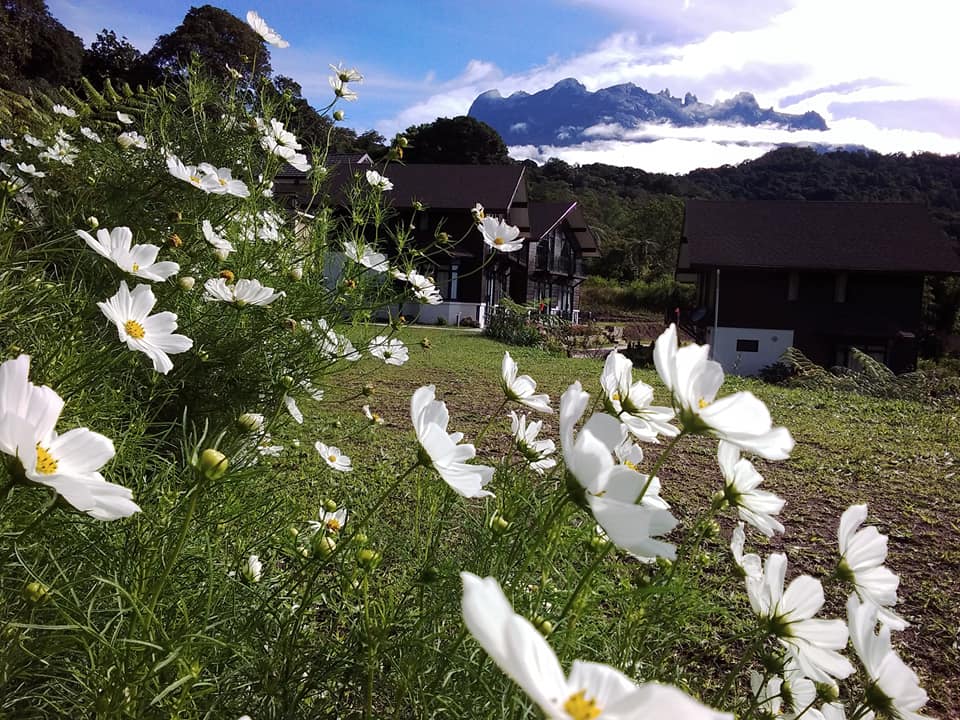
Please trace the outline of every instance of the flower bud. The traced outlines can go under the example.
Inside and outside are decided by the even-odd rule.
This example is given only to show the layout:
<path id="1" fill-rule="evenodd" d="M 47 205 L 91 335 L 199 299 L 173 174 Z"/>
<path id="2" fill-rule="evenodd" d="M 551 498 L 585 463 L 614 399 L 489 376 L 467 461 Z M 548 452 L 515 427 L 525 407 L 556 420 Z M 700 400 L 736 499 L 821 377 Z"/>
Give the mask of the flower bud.
<path id="1" fill-rule="evenodd" d="M 542 616 L 538 615 L 534 617 L 533 624 L 544 636 L 549 636 L 553 631 L 553 626 L 551 622 Z"/>
<path id="2" fill-rule="evenodd" d="M 178 223 L 182 221 L 182 214 L 179 210 L 175 210 L 168 213 L 168 218 L 171 223 Z"/>
<path id="3" fill-rule="evenodd" d="M 337 121 L 341 121 L 344 119 L 345 115 L 344 111 L 339 109 L 334 111 L 333 116 L 334 120 Z"/>
<path id="4" fill-rule="evenodd" d="M 240 568 L 242 577 L 247 581 L 251 583 L 256 583 L 260 581 L 262 576 L 262 564 L 257 555 L 250 555 L 243 563 Z"/>
<path id="5" fill-rule="evenodd" d="M 288 389 L 292 388 L 295 382 L 293 377 L 289 375 L 285 375 L 280 378 L 280 382 L 282 386 Z"/>
<path id="6" fill-rule="evenodd" d="M 177 233 L 172 233 L 168 239 L 169 245 L 175 248 L 180 248 L 184 243 Z"/>
<path id="7" fill-rule="evenodd" d="M 299 326 L 296 320 L 292 318 L 285 318 L 283 322 L 284 328 L 292 332 L 296 330 Z"/>
<path id="8" fill-rule="evenodd" d="M 225 279 L 227 283 L 231 283 L 234 281 L 235 277 L 234 273 L 228 269 L 220 271 L 219 276 L 224 279 Z"/>
<path id="9" fill-rule="evenodd" d="M 498 513 L 491 517 L 490 526 L 494 533 L 499 534 L 503 533 L 510 525 L 510 522 Z"/>
<path id="10" fill-rule="evenodd" d="M 360 546 L 364 546 L 369 542 L 369 538 L 366 534 L 362 532 L 357 532 L 353 537 L 353 542 Z"/>
<path id="11" fill-rule="evenodd" d="M 358 563 L 367 570 L 370 571 L 374 570 L 381 560 L 382 558 L 381 554 L 374 550 L 367 548 L 363 548 L 357 552 L 356 557 Z"/>
<path id="12" fill-rule="evenodd" d="M 230 250 L 224 249 L 217 249 L 213 252 L 216 258 L 221 261 L 226 261 L 229 255 Z"/>
<path id="13" fill-rule="evenodd" d="M 325 559 L 330 557 L 336 549 L 337 545 L 333 538 L 326 534 L 317 532 L 311 540 L 311 550 L 319 556 Z"/>
<path id="14" fill-rule="evenodd" d="M 258 430 L 262 427 L 264 421 L 264 417 L 262 414 L 254 413 L 242 413 L 237 420 L 239 426 L 244 430 L 248 432 L 254 432 Z"/>
<path id="15" fill-rule="evenodd" d="M 301 445 L 300 440 L 298 439 L 293 439 L 291 442 L 292 447 L 299 449 Z"/>
<path id="16" fill-rule="evenodd" d="M 293 539 L 297 538 L 300 532 L 298 528 L 294 526 L 290 526 L 287 530 L 287 533 L 290 538 Z"/>
<path id="17" fill-rule="evenodd" d="M 402 135 L 398 135 L 396 138 L 396 142 L 400 147 L 405 148 L 409 145 L 408 141 L 406 137 Z"/>
<path id="18" fill-rule="evenodd" d="M 183 290 L 188 291 L 192 290 L 195 285 L 195 278 L 191 276 L 183 276 L 178 279 L 178 283 L 179 287 Z"/>
<path id="19" fill-rule="evenodd" d="M 368 397 L 374 395 L 374 385 L 371 383 L 367 383 L 363 386 L 362 391 L 363 395 Z"/>
<path id="20" fill-rule="evenodd" d="M 323 507 L 326 512 L 331 513 L 336 512 L 338 506 L 336 502 L 331 499 L 325 499 L 323 505 Z"/>
<path id="21" fill-rule="evenodd" d="M 206 478 L 210 480 L 215 480 L 220 478 L 226 473 L 229 463 L 227 458 L 224 454 L 217 450 L 212 448 L 207 448 L 201 453 L 200 460 L 200 468 Z"/>
<path id="22" fill-rule="evenodd" d="M 825 683 L 821 682 L 816 684 L 817 698 L 822 703 L 832 703 L 839 699 L 839 688 L 835 683 L 827 682 Z"/>
<path id="23" fill-rule="evenodd" d="M 303 269 L 300 267 L 294 267 L 288 272 L 288 276 L 291 280 L 296 281 L 300 281 L 303 276 Z"/>
<path id="24" fill-rule="evenodd" d="M 29 602 L 36 604 L 40 604 L 46 600 L 49 593 L 49 588 L 41 582 L 37 581 L 31 581 L 25 585 L 21 593 L 22 597 Z"/>
<path id="25" fill-rule="evenodd" d="M 92 229 L 95 229 L 99 227 L 99 222 L 97 216 L 90 216 L 86 218 L 87 225 Z"/>

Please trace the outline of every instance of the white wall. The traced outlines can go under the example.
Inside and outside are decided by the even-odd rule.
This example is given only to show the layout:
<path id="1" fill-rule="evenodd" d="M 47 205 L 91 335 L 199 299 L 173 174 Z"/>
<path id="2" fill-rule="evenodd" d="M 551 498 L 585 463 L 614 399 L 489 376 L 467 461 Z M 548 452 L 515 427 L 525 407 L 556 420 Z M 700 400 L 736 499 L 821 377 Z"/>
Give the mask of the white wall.
<path id="1" fill-rule="evenodd" d="M 442 317 L 446 319 L 448 325 L 456 327 L 458 320 L 469 317 L 478 322 L 479 327 L 483 327 L 485 318 L 485 305 L 481 303 L 472 303 L 452 301 L 446 301 L 437 305 L 424 304 L 409 302 L 404 304 L 403 313 L 409 320 L 423 324 L 436 324 L 437 318 Z"/>
<path id="2" fill-rule="evenodd" d="M 793 330 L 718 327 L 715 336 L 710 338 L 713 359 L 720 363 L 726 373 L 741 375 L 755 375 L 763 368 L 777 361 L 784 351 L 793 344 Z M 756 352 L 737 350 L 738 340 L 751 341 L 756 340 L 758 348 Z"/>

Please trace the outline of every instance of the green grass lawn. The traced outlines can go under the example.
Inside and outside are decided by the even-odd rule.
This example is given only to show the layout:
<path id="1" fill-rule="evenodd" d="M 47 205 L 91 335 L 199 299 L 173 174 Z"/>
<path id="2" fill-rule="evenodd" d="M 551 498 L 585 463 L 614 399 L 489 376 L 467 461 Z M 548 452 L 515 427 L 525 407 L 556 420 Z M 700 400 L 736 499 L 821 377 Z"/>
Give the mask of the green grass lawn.
<path id="1" fill-rule="evenodd" d="M 931 698 L 929 710 L 949 716 L 960 714 L 958 630 L 960 623 L 960 593 L 954 580 L 960 575 L 960 416 L 957 408 L 869 398 L 846 393 L 780 388 L 749 379 L 731 378 L 722 392 L 749 389 L 766 402 L 776 423 L 788 426 L 798 443 L 789 462 L 756 462 L 770 489 L 788 500 L 782 516 L 787 533 L 766 544 L 753 532 L 749 541 L 762 555 L 781 548 L 790 556 L 791 576 L 802 571 L 824 578 L 836 561 L 836 530 L 841 512 L 852 503 L 869 502 L 869 522 L 890 536 L 888 565 L 901 576 L 899 609 L 912 626 L 895 638 L 906 661 L 917 670 Z M 302 507 L 304 486 L 315 490 L 311 503 L 328 496 L 360 509 L 415 460 L 415 443 L 409 419 L 409 395 L 421 384 L 435 384 L 451 415 L 450 429 L 464 432 L 470 443 L 500 406 L 499 370 L 504 351 L 509 349 L 523 373 L 531 374 L 557 407 L 560 393 L 576 378 L 596 396 L 602 361 L 560 358 L 534 349 L 506 347 L 473 332 L 408 326 L 398 335 L 410 346 L 410 361 L 398 368 L 365 360 L 332 377 L 323 403 L 310 403 L 307 423 L 277 441 L 288 445 L 296 436 L 302 447 L 273 461 L 288 472 Z M 429 628 L 430 652 L 477 653 L 474 643 L 454 644 L 458 631 L 457 570 L 467 569 L 480 573 L 499 569 L 478 566 L 477 532 L 495 509 L 503 510 L 523 528 L 524 507 L 501 508 L 497 501 L 455 500 L 435 477 L 399 488 L 371 524 L 370 538 L 383 554 L 382 583 L 372 592 L 383 594 L 382 608 L 399 622 L 416 624 L 416 614 L 397 612 L 397 603 L 449 604 L 449 624 Z M 715 635 L 716 620 L 681 592 L 670 598 L 688 624 L 685 641 L 677 641 L 679 629 L 659 635 L 606 595 L 642 597 L 649 577 L 645 565 L 610 561 L 589 598 L 588 609 L 617 622 L 616 639 L 585 619 L 578 627 L 576 642 L 566 630 L 557 639 L 562 658 L 581 657 L 635 667 L 639 676 L 677 682 L 708 699 L 712 681 L 698 671 L 725 661 L 731 648 Z M 689 437 L 662 469 L 663 492 L 681 522 L 704 510 L 720 484 L 713 441 Z M 546 565 L 550 570 L 528 578 L 534 592 L 528 610 L 549 613 L 549 597 L 561 598 L 592 555 L 582 544 L 583 513 L 574 515 L 558 530 L 564 551 Z M 409 677 L 411 665 L 391 657 L 392 618 L 385 616 L 382 708 L 416 700 L 432 679 Z M 444 687 L 471 687 L 484 698 L 492 686 L 504 698 L 503 717 L 516 710 L 519 699 L 488 665 L 486 677 L 457 678 L 452 659 L 450 676 L 429 689 L 436 704 Z M 714 578 L 713 566 L 726 566 L 725 547 L 733 521 L 726 516 L 720 537 L 709 542 L 702 575 L 691 580 L 705 596 L 731 594 L 729 579 Z M 350 475 L 334 475 L 323 466 L 310 446 L 317 439 L 340 446 L 358 469 Z M 504 412 L 479 443 L 479 457 L 493 463 L 508 449 L 509 422 Z M 420 537 L 438 517 L 445 555 L 424 554 Z M 750 620 L 740 584 L 726 619 L 735 627 Z M 829 615 L 843 617 L 844 596 L 825 580 Z M 657 389 L 657 402 L 669 404 L 653 368 L 634 371 Z M 386 421 L 372 428 L 360 411 L 366 403 Z M 545 432 L 558 441 L 556 415 L 547 418 Z M 439 577 L 432 585 L 416 582 L 424 568 Z M 475 714 L 496 716 L 498 709 L 489 707 Z M 512 532 L 497 542 L 519 542 Z M 369 396 L 359 392 L 365 383 L 374 386 Z"/>

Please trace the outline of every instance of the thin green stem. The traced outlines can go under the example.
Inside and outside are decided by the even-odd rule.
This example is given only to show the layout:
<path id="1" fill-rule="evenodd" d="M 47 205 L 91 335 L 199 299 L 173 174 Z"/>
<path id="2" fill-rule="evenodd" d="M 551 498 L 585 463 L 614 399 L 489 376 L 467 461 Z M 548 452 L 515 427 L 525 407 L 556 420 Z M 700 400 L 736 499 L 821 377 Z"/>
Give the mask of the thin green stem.
<path id="1" fill-rule="evenodd" d="M 720 691 L 715 696 L 712 705 L 717 706 L 728 694 L 737 678 L 752 660 L 757 651 L 761 649 L 766 639 L 766 636 L 758 636 L 743 654 L 735 667 L 728 672 Z"/>
<path id="2" fill-rule="evenodd" d="M 507 397 L 501 404 L 495 412 L 491 416 L 485 427 L 482 430 L 475 439 L 473 444 L 478 445 L 480 441 L 493 424 L 499 417 L 500 414 L 506 406 L 509 401 Z"/>

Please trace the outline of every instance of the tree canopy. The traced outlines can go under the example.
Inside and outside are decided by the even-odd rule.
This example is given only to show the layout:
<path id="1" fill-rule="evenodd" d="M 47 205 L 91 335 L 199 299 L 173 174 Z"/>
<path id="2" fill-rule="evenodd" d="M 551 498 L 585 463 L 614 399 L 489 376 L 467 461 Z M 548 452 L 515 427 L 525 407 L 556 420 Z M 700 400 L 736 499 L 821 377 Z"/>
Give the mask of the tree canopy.
<path id="1" fill-rule="evenodd" d="M 77 82 L 81 76 L 84 48 L 82 40 L 66 28 L 51 15 L 44 0 L 1 0 L 0 5 L 0 86 L 19 92 L 26 92 L 31 88 L 45 90 L 61 85 L 71 86 Z"/>
<path id="2" fill-rule="evenodd" d="M 411 163 L 476 164 L 507 164 L 511 162 L 506 146 L 499 134 L 490 126 L 469 116 L 460 116 L 453 118 L 439 118 L 433 122 L 410 127 L 404 133 L 409 143 L 404 155 L 404 160 Z"/>

